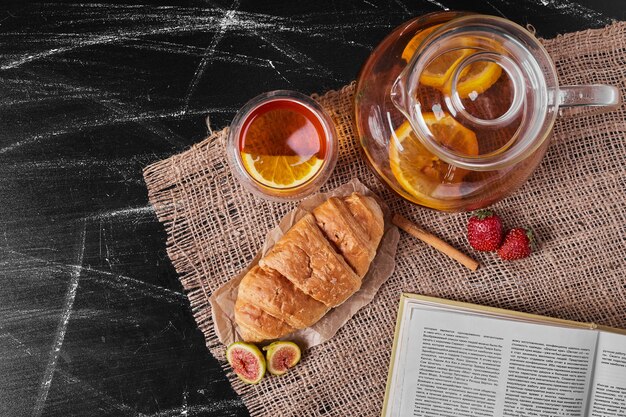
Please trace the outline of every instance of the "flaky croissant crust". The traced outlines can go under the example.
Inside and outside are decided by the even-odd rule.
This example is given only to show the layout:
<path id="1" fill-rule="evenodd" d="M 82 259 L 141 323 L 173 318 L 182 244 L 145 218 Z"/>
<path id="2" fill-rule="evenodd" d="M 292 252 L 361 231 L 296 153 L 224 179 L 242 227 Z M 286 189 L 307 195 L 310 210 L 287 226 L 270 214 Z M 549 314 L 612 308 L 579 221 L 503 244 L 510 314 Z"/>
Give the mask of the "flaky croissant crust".
<path id="1" fill-rule="evenodd" d="M 240 335 L 245 341 L 258 342 L 279 338 L 296 330 L 311 326 L 324 316 L 328 310 L 343 303 L 360 288 L 362 279 L 368 270 L 384 231 L 383 212 L 374 198 L 354 193 L 344 198 L 332 197 L 299 220 L 244 277 L 239 286 L 235 310 L 235 319 Z"/>

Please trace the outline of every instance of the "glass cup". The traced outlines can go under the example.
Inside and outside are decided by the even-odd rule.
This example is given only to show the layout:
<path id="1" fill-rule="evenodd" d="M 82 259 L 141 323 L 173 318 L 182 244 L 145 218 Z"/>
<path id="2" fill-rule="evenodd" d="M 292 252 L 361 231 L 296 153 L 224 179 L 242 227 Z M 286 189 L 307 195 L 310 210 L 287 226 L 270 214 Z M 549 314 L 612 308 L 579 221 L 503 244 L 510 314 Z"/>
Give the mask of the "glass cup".
<path id="1" fill-rule="evenodd" d="M 317 191 L 328 179 L 336 164 L 338 148 L 336 131 L 332 120 L 319 104 L 309 97 L 294 91 L 278 90 L 259 95 L 244 105 L 236 115 L 231 124 L 226 145 L 228 161 L 233 175 L 245 189 L 258 196 L 275 201 L 287 201 L 300 199 Z"/>

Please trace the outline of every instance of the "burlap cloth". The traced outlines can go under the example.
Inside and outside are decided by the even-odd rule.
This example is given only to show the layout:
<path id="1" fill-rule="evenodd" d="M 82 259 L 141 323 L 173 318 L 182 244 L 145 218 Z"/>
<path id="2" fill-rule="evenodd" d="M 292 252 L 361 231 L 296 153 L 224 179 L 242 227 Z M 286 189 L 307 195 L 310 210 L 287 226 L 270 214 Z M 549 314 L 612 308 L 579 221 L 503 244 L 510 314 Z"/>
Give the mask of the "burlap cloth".
<path id="1" fill-rule="evenodd" d="M 235 391 L 241 395 L 252 416 L 375 416 L 380 414 L 400 292 L 406 291 L 539 314 L 626 328 L 626 111 L 624 106 L 611 113 L 559 119 L 555 127 L 552 144 L 544 160 L 525 187 L 495 206 L 508 226 L 531 226 L 540 240 L 540 248 L 527 260 L 503 263 L 492 254 L 470 251 L 465 236 L 467 215 L 441 213 L 410 205 L 393 196 L 372 174 L 360 157 L 352 119 L 353 85 L 315 97 L 334 118 L 340 138 L 340 155 L 336 170 L 324 189 L 334 188 L 356 177 L 385 199 L 392 208 L 480 260 L 484 266 L 474 273 L 404 233 L 398 248 L 396 270 L 371 303 L 360 310 L 333 339 L 306 352 L 302 363 L 283 377 L 269 377 L 255 386 L 241 384 L 224 361 L 224 347 L 215 339 L 208 300 L 210 294 L 249 263 L 266 235 L 295 204 L 272 203 L 258 199 L 242 189 L 230 174 L 224 152 L 225 129 L 215 133 L 187 151 L 147 167 L 144 173 L 150 200 L 167 231 L 167 250 L 190 300 L 192 309 L 210 352 L 222 362 Z M 544 42 L 556 63 L 562 85 L 602 83 L 616 85 L 626 92 L 626 22 L 618 22 L 606 28 L 568 34 Z"/>

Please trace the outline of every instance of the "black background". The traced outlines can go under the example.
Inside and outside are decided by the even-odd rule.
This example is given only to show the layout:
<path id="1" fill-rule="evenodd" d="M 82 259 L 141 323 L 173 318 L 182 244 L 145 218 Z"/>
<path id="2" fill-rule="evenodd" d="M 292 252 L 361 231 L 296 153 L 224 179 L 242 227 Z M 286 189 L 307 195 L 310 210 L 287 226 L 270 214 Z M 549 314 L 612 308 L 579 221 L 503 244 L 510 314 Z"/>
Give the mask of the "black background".
<path id="1" fill-rule="evenodd" d="M 214 129 L 225 127 L 240 105 L 261 92 L 283 88 L 309 93 L 337 88 L 353 80 L 370 51 L 393 28 L 409 18 L 445 7 L 505 16 L 523 25 L 533 24 L 539 36 L 546 37 L 626 19 L 626 1 L 561 0 L 417 1 L 315 1 L 308 2 L 242 1 L 156 1 L 135 5 L 120 1 L 81 4 L 65 1 L 0 6 L 0 416 L 76 416 L 175 415 L 244 416 L 248 413 L 227 382 L 217 362 L 208 353 L 174 271 L 166 255 L 164 231 L 148 204 L 141 169 L 150 163 L 179 152 L 207 136 L 206 114 Z"/>

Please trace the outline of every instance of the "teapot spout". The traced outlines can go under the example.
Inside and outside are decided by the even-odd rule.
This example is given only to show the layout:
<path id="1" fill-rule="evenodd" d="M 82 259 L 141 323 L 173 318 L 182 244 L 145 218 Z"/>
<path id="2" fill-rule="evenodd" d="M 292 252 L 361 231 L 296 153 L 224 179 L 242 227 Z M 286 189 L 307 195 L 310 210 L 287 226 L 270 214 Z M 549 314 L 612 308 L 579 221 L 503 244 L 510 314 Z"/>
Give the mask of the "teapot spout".
<path id="1" fill-rule="evenodd" d="M 409 116 L 408 107 L 406 101 L 406 88 L 404 78 L 401 74 L 396 80 L 393 84 L 390 91 L 390 97 L 392 102 L 396 108 L 408 118 L 411 116 Z"/>

